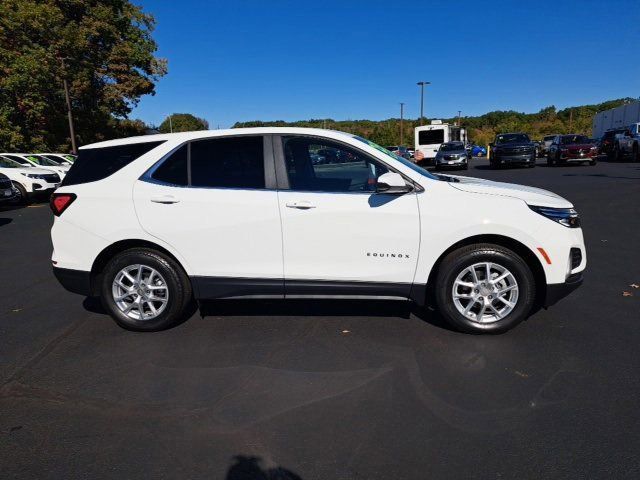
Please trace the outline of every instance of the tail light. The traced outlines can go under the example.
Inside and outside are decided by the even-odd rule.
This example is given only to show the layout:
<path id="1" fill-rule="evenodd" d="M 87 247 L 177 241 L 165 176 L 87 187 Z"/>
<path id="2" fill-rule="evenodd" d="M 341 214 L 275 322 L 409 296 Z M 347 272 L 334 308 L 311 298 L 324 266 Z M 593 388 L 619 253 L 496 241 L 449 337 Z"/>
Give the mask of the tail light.
<path id="1" fill-rule="evenodd" d="M 60 216 L 73 202 L 77 197 L 74 193 L 52 193 L 50 200 L 50 207 L 52 211 L 55 216 Z"/>

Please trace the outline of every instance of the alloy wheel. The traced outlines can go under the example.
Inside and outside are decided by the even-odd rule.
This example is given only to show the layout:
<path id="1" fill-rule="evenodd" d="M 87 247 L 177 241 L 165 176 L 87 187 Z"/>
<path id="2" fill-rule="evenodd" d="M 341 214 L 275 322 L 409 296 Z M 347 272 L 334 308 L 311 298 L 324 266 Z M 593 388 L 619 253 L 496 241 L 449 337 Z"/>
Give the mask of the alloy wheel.
<path id="1" fill-rule="evenodd" d="M 169 298 L 169 292 L 166 281 L 158 271 L 146 265 L 134 264 L 121 269 L 115 277 L 112 286 L 112 294 L 114 302 L 120 311 L 134 320 L 150 320 L 159 316 L 167 306 Z"/>
<path id="2" fill-rule="evenodd" d="M 483 262 L 474 264 L 463 269 L 454 280 L 451 294 L 455 306 L 459 313 L 471 321 L 484 324 L 496 322 L 503 319 L 513 311 L 517 304 L 519 291 L 518 284 L 513 274 L 504 266 L 491 262 Z"/>

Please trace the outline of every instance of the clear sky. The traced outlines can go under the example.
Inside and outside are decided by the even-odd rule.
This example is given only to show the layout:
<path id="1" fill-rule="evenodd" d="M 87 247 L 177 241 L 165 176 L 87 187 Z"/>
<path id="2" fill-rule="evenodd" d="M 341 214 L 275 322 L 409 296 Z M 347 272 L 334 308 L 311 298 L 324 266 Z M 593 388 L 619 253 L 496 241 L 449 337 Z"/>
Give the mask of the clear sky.
<path id="1" fill-rule="evenodd" d="M 158 55 L 168 59 L 168 74 L 159 81 L 156 96 L 145 96 L 131 116 L 158 125 L 169 112 L 187 112 L 208 119 L 212 128 L 231 126 L 235 121 L 262 120 L 294 120 L 314 118 L 353 119 L 381 119 L 399 116 L 399 102 L 406 102 L 405 117 L 419 117 L 419 92 L 416 81 L 432 81 L 425 94 L 425 115 L 431 117 L 454 117 L 460 109 L 464 115 L 477 115 L 493 110 L 533 112 L 552 104 L 560 108 L 617 98 L 640 96 L 640 0 L 520 1 L 323 0 L 317 1 L 295 0 L 133 0 L 157 18 L 155 37 L 159 45 Z"/>

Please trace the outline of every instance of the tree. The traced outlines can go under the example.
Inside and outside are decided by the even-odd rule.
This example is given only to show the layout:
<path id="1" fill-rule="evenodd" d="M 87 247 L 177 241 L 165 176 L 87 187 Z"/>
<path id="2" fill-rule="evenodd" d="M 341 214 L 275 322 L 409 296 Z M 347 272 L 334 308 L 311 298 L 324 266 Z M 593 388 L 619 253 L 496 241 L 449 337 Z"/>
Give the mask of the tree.
<path id="1" fill-rule="evenodd" d="M 161 133 L 180 132 L 204 130 L 209 129 L 209 125 L 206 120 L 187 113 L 173 113 L 161 123 L 159 129 Z"/>
<path id="2" fill-rule="evenodd" d="M 155 82 L 166 73 L 166 61 L 153 56 L 157 46 L 151 35 L 155 23 L 154 18 L 127 0 L 50 0 L 45 2 L 36 0 L 1 0 L 0 5 L 0 150 L 68 150 L 70 142 L 62 82 L 64 77 L 68 81 L 78 144 L 88 143 L 117 136 L 121 132 L 120 123 L 127 117 L 142 95 L 155 93 Z M 123 127 L 126 132 L 129 128 L 130 124 Z"/>

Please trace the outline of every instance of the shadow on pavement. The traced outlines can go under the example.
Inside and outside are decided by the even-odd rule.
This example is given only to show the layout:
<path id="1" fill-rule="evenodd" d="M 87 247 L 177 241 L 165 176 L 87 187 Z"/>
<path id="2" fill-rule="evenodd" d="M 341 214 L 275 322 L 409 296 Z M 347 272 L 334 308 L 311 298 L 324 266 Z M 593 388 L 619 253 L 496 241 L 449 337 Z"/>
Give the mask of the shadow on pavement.
<path id="1" fill-rule="evenodd" d="M 279 466 L 263 468 L 261 467 L 262 459 L 256 456 L 247 456 L 239 455 L 234 458 L 235 463 L 230 467 L 225 477 L 225 480 L 302 480 L 302 477 L 283 467 Z"/>
<path id="2" fill-rule="evenodd" d="M 420 307 L 407 300 L 360 300 L 336 299 L 328 300 L 306 299 L 275 299 L 271 300 L 255 299 L 245 300 L 230 300 L 202 301 L 199 305 L 199 312 L 202 317 L 249 316 L 263 316 L 351 317 L 397 317 L 408 319 L 412 314 L 419 319 L 436 327 L 451 331 L 454 331 L 438 313 L 428 308 Z M 98 298 L 86 297 L 83 302 L 83 308 L 89 312 L 104 315 L 108 315 Z M 197 311 L 195 303 L 182 321 L 175 324 L 171 328 L 183 323 Z"/>
<path id="3" fill-rule="evenodd" d="M 14 220 L 10 218 L 0 218 L 0 227 L 4 226 L 12 222 Z"/>

